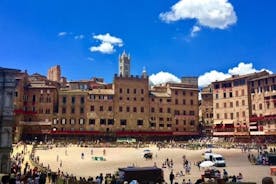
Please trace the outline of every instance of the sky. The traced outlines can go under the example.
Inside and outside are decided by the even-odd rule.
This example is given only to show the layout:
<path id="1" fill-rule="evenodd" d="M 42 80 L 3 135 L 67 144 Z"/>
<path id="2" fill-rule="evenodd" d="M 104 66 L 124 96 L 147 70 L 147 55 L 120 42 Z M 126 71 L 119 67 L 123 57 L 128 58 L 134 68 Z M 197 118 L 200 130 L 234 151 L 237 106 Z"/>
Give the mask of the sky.
<path id="1" fill-rule="evenodd" d="M 199 76 L 199 86 L 203 87 L 215 80 L 222 80 L 234 74 L 244 74 L 265 69 L 272 73 L 276 73 L 276 13 L 275 9 L 276 1 L 270 0 L 257 1 L 243 0 L 136 0 L 129 1 L 125 0 L 70 0 L 24 0 L 0 0 L 0 67 L 4 67 L 27 70 L 29 74 L 36 73 L 47 75 L 47 70 L 52 66 L 60 64 L 63 76 L 70 80 L 88 79 L 94 77 L 102 77 L 108 83 L 113 81 L 114 74 L 118 72 L 118 57 L 124 50 L 131 56 L 131 74 L 140 75 L 145 67 L 152 83 L 157 84 L 166 81 L 172 81 L 179 82 L 182 76 Z"/>

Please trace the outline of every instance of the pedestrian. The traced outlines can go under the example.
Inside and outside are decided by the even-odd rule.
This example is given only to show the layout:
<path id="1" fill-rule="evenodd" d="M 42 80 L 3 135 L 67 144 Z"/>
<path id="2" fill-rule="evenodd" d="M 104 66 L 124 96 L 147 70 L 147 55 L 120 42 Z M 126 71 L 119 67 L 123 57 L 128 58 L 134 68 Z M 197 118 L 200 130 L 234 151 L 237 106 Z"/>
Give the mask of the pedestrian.
<path id="1" fill-rule="evenodd" d="M 170 182 L 172 184 L 173 184 L 174 179 L 175 175 L 174 176 L 173 172 L 172 170 L 169 176 Z"/>

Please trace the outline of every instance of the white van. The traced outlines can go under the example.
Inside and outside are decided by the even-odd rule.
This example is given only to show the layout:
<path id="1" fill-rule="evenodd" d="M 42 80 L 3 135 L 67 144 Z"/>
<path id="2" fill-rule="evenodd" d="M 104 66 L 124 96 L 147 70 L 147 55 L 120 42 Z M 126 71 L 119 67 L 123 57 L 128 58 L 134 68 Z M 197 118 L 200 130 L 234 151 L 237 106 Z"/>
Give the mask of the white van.
<path id="1" fill-rule="evenodd" d="M 211 161 L 213 162 L 215 166 L 220 167 L 225 167 L 226 165 L 224 157 L 222 155 L 213 153 L 205 153 L 204 155 L 204 159 L 207 160 Z"/>

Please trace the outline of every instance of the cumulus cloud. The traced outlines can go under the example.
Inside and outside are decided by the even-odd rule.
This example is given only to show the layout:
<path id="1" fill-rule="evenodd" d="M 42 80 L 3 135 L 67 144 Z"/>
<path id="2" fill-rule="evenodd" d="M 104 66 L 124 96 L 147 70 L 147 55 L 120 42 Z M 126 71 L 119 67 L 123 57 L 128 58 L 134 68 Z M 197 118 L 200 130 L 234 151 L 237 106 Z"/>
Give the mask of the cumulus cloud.
<path id="1" fill-rule="evenodd" d="M 122 47 L 123 45 L 123 40 L 120 38 L 113 36 L 112 36 L 108 33 L 104 34 L 95 35 L 94 34 L 93 39 L 101 41 L 101 44 L 97 46 L 94 46 L 90 47 L 90 51 L 93 52 L 100 52 L 106 54 L 110 54 L 114 52 L 115 52 L 114 46 L 117 46 Z"/>
<path id="2" fill-rule="evenodd" d="M 98 46 L 94 46 L 90 47 L 90 51 L 93 52 L 98 52 L 96 51 L 106 54 L 110 54 L 114 52 L 115 51 L 114 46 L 110 43 L 104 42 L 102 43 Z"/>
<path id="3" fill-rule="evenodd" d="M 193 26 L 190 36 L 193 37 L 195 37 L 197 33 L 198 32 L 202 29 L 198 26 Z"/>
<path id="4" fill-rule="evenodd" d="M 160 19 L 167 23 L 181 20 L 190 19 L 194 19 L 197 21 L 196 24 L 198 26 L 203 26 L 211 28 L 221 29 L 225 29 L 237 22 L 237 17 L 233 7 L 231 3 L 226 0 L 181 0 L 172 6 L 170 11 L 161 13 L 159 14 Z M 197 29 L 199 28 L 195 28 L 195 30 Z"/>
<path id="5" fill-rule="evenodd" d="M 65 36 L 69 33 L 65 32 L 59 32 L 58 35 L 60 37 Z"/>
<path id="6" fill-rule="evenodd" d="M 78 35 L 75 35 L 74 38 L 76 40 L 80 40 L 84 39 L 85 36 L 82 34 Z"/>
<path id="7" fill-rule="evenodd" d="M 270 73 L 272 73 L 272 72 L 266 69 L 264 69 L 258 70 L 254 68 L 252 63 L 244 63 L 242 62 L 237 65 L 239 66 L 234 67 L 229 69 L 227 73 L 219 72 L 215 70 L 213 70 L 209 72 L 204 73 L 204 74 L 199 76 L 198 83 L 199 81 L 199 86 L 202 87 L 208 86 L 208 85 L 217 80 L 219 81 L 230 77 L 233 75 L 243 75 L 252 73 L 257 72 L 264 71 L 264 70 Z"/>
<path id="8" fill-rule="evenodd" d="M 166 72 L 161 71 L 156 74 L 154 74 L 150 75 L 149 80 L 151 85 L 156 85 L 163 84 L 169 82 L 174 82 L 179 83 L 182 81 L 179 78 L 172 74 L 167 72 Z"/>

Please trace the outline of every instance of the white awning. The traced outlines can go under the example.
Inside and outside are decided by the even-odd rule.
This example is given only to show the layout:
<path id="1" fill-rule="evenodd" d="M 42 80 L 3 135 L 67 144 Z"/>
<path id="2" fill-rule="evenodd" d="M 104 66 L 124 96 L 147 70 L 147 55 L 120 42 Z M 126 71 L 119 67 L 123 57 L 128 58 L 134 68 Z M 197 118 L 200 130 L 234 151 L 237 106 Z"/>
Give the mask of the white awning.
<path id="1" fill-rule="evenodd" d="M 215 126 L 217 124 L 224 124 L 222 122 L 224 121 L 220 120 L 215 120 L 214 122 Z"/>
<path id="2" fill-rule="evenodd" d="M 257 126 L 250 126 L 249 129 L 257 129 Z"/>

